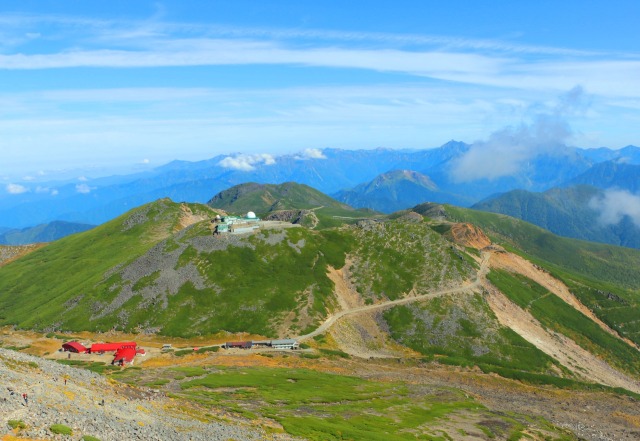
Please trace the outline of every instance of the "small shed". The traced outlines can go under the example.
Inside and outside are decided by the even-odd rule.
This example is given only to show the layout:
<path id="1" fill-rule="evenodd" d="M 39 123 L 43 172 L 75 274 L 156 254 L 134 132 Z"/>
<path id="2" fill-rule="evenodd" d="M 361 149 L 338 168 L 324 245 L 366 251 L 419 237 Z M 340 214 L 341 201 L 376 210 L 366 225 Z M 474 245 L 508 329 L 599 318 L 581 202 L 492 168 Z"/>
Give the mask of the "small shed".
<path id="1" fill-rule="evenodd" d="M 80 343 L 76 341 L 71 341 L 63 344 L 62 347 L 63 351 L 68 352 L 80 353 L 84 353 L 88 351 L 88 349 Z"/>

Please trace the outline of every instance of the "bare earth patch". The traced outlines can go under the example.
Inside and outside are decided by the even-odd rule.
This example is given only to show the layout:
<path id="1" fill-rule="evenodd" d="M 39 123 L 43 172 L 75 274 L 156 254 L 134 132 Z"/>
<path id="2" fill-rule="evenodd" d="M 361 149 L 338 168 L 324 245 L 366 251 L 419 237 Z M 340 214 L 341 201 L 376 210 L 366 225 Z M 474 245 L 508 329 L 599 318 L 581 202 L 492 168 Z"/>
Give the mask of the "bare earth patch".
<path id="1" fill-rule="evenodd" d="M 522 309 L 493 287 L 487 286 L 489 293 L 486 298 L 501 324 L 510 328 L 548 355 L 552 357 L 569 369 L 582 379 L 614 387 L 621 387 L 640 394 L 640 383 L 624 374 L 615 370 L 605 362 L 579 346 L 572 340 L 560 334 L 544 329 L 540 323 L 530 314 Z"/>

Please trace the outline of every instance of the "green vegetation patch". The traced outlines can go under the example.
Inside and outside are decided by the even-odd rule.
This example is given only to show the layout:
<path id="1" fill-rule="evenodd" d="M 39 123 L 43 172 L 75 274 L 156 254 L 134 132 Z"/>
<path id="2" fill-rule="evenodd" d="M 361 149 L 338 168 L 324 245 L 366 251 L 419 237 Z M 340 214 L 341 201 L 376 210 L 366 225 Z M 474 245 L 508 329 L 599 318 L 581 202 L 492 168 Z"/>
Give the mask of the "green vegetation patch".
<path id="1" fill-rule="evenodd" d="M 8 420 L 7 424 L 11 429 L 16 430 L 21 430 L 27 428 L 26 423 L 23 422 L 25 421 L 19 420 Z"/>
<path id="2" fill-rule="evenodd" d="M 438 297 L 422 303 L 398 306 L 386 311 L 384 317 L 389 326 L 392 338 L 426 356 L 427 361 L 435 359 L 440 363 L 463 366 L 482 366 L 484 371 L 495 372 L 499 371 L 506 375 L 520 371 L 539 374 L 548 374 L 560 368 L 555 361 L 511 330 L 501 326 L 488 305 L 480 294 L 471 295 L 453 295 Z"/>
<path id="3" fill-rule="evenodd" d="M 621 335 L 640 345 L 640 291 L 622 288 L 613 284 L 600 281 L 595 282 L 575 274 L 556 269 L 552 271 L 552 275 L 564 282 L 573 294 L 606 324 Z"/>
<path id="4" fill-rule="evenodd" d="M 67 436 L 71 436 L 73 433 L 72 428 L 62 424 L 54 424 L 48 429 L 54 434 L 58 434 Z"/>
<path id="5" fill-rule="evenodd" d="M 164 199 L 137 208 L 111 221 L 85 232 L 72 235 L 56 241 L 0 268 L 0 325 L 15 324 L 23 328 L 43 329 L 54 325 L 68 331 L 90 330 L 95 331 L 107 331 L 120 323 L 114 318 L 102 321 L 90 321 L 96 310 L 105 306 L 120 293 L 123 281 L 119 274 L 112 274 L 113 269 L 130 263 L 145 253 L 156 244 L 174 233 L 184 212 L 182 205 Z M 153 275 L 140 282 L 139 288 L 153 283 Z M 188 205 L 193 210 L 209 210 L 206 206 Z"/>
<path id="6" fill-rule="evenodd" d="M 383 222 L 364 222 L 354 229 L 356 244 L 352 255 L 354 263 L 348 269 L 357 291 L 370 303 L 375 300 L 387 298 L 392 300 L 400 298 L 413 290 L 418 294 L 424 294 L 431 290 L 472 278 L 475 272 L 475 266 L 438 233 L 432 230 L 426 222 L 417 222 L 400 217 L 394 220 Z"/>
<path id="7" fill-rule="evenodd" d="M 205 405 L 227 408 L 250 418 L 268 417 L 279 422 L 289 434 L 312 440 L 332 440 L 363 439 L 375 441 L 425 439 L 455 439 L 456 431 L 447 434 L 441 429 L 432 431 L 430 427 L 455 415 L 475 415 L 480 420 L 498 418 L 510 433 L 520 427 L 514 421 L 492 414 L 476 402 L 457 391 L 400 383 L 378 383 L 357 378 L 298 369 L 240 368 L 219 368 L 213 372 L 200 379 L 181 382 L 182 391 L 178 395 Z"/>
<path id="8" fill-rule="evenodd" d="M 76 367 L 80 367 L 100 374 L 105 374 L 113 372 L 120 371 L 121 367 L 109 364 L 102 362 L 81 360 L 65 359 L 55 360 L 59 363 Z"/>
<path id="9" fill-rule="evenodd" d="M 206 375 L 208 371 L 202 367 L 198 366 L 182 366 L 180 367 L 171 368 L 171 371 L 178 372 L 182 374 L 187 377 L 194 377 Z"/>
<path id="10" fill-rule="evenodd" d="M 178 260 L 177 269 L 188 264 L 195 264 L 202 279 L 200 287 L 194 282 L 187 282 L 180 287 L 177 293 L 168 298 L 167 308 L 157 308 L 151 319 L 147 310 L 140 309 L 136 311 L 136 305 L 131 305 L 130 326 L 136 323 L 147 322 L 161 326 L 163 335 L 190 336 L 203 333 L 212 334 L 223 330 L 231 332 L 246 332 L 275 337 L 274 331 L 278 318 L 292 311 L 297 313 L 306 300 L 306 296 L 313 296 L 314 300 L 306 312 L 319 320 L 326 315 L 328 303 L 332 297 L 333 283 L 327 276 L 327 265 L 343 267 L 349 241 L 345 233 L 329 231 L 315 232 L 299 228 L 284 230 L 279 240 L 271 240 L 270 235 L 258 234 L 243 238 L 241 244 L 210 252 L 197 250 L 194 246 L 187 246 Z"/>

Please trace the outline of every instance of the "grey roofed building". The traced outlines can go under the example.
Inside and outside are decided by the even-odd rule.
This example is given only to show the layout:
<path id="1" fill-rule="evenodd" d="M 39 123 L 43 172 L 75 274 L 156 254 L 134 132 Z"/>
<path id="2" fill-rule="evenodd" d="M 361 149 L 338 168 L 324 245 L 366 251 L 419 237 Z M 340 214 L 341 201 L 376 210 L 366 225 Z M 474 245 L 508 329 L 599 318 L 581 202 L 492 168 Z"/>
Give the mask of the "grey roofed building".
<path id="1" fill-rule="evenodd" d="M 297 340 L 293 339 L 281 339 L 277 340 L 272 340 L 271 343 L 272 348 L 281 349 L 297 349 L 299 348 L 299 344 Z"/>

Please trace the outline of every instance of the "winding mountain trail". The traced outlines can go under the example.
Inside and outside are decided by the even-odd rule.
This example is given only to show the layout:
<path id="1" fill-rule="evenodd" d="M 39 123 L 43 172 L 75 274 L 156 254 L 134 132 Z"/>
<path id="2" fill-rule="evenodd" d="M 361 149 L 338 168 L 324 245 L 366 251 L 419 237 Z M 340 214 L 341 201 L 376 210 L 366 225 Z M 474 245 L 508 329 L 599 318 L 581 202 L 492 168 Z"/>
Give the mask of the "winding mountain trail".
<path id="1" fill-rule="evenodd" d="M 483 253 L 480 267 L 473 281 L 465 283 L 458 287 L 435 291 L 430 293 L 394 300 L 385 301 L 377 304 L 353 307 L 348 309 L 344 309 L 329 316 L 322 325 L 312 332 L 308 334 L 296 337 L 297 341 L 304 341 L 324 333 L 340 319 L 347 316 L 389 308 L 389 307 L 417 302 L 449 294 L 464 292 L 478 288 L 482 285 L 484 277 L 487 275 L 490 253 Z"/>

